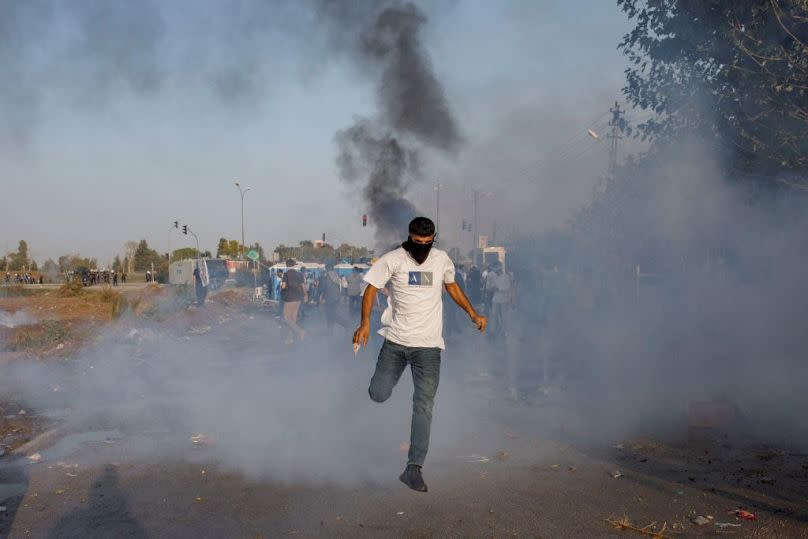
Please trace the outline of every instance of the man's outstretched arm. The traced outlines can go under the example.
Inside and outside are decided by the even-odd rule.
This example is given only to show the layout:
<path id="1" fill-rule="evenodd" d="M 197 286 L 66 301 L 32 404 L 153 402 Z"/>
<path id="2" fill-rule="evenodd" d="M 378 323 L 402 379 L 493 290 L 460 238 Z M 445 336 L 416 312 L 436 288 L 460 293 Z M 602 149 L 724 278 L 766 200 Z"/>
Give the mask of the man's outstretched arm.
<path id="1" fill-rule="evenodd" d="M 369 338 L 370 330 L 370 320 L 372 309 L 378 289 L 368 283 L 362 298 L 361 319 L 359 328 L 353 333 L 353 343 L 358 344 L 362 346 L 366 346 Z"/>
<path id="2" fill-rule="evenodd" d="M 446 283 L 445 288 L 447 292 L 457 305 L 461 307 L 470 317 L 472 321 L 477 327 L 480 332 L 485 331 L 487 324 L 487 318 L 478 314 L 473 307 L 467 297 L 459 286 L 455 283 Z"/>

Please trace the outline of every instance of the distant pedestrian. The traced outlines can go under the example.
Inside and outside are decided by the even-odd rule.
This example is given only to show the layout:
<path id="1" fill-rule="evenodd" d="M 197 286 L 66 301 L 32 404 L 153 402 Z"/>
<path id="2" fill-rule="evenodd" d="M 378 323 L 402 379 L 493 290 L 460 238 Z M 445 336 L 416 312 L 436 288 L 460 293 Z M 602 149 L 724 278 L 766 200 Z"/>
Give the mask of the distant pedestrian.
<path id="1" fill-rule="evenodd" d="M 491 271 L 488 272 L 485 288 L 490 297 L 490 315 L 489 313 L 490 327 L 489 338 L 494 339 L 500 339 L 504 337 L 507 331 L 510 312 L 514 303 L 512 281 L 510 275 L 504 271 L 502 264 L 500 262 L 496 262 L 491 265 Z"/>
<path id="2" fill-rule="evenodd" d="M 197 301 L 197 307 L 203 306 L 205 302 L 207 294 L 207 287 L 204 282 L 203 277 L 200 271 L 199 267 L 196 267 L 193 272 L 195 290 Z"/>
<path id="3" fill-rule="evenodd" d="M 479 305 L 481 301 L 482 276 L 480 271 L 476 265 L 472 265 L 470 269 L 466 283 L 467 285 L 467 291 L 468 297 L 472 304 Z"/>
<path id="4" fill-rule="evenodd" d="M 289 335 L 287 339 L 287 344 L 291 344 L 295 341 L 295 336 L 300 340 L 305 339 L 305 330 L 298 325 L 298 320 L 301 303 L 307 301 L 307 295 L 304 286 L 304 280 L 302 275 L 293 267 L 297 264 L 294 260 L 290 259 L 286 261 L 287 269 L 284 275 L 281 285 L 282 290 L 281 294 L 284 302 L 283 311 L 284 320 L 290 329 Z"/>
<path id="5" fill-rule="evenodd" d="M 345 309 L 341 306 L 340 281 L 340 277 L 334 269 L 334 264 L 330 262 L 326 264 L 326 272 L 320 279 L 321 300 L 325 310 L 328 334 L 332 336 L 334 324 L 338 324 L 347 329 L 351 327 L 351 323 L 344 318 L 344 313 L 340 313 L 341 309 Z"/>
<path id="6" fill-rule="evenodd" d="M 359 314 L 360 310 L 360 299 L 363 287 L 363 277 L 360 268 L 354 266 L 352 272 L 348 277 L 348 286 L 349 308 L 351 314 Z"/>

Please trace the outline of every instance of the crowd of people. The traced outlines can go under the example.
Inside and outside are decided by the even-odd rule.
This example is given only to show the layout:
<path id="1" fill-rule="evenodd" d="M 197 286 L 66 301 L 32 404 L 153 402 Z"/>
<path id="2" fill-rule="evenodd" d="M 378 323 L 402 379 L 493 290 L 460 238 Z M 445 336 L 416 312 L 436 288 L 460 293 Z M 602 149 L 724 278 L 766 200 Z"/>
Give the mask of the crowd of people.
<path id="1" fill-rule="evenodd" d="M 100 270 L 96 269 L 92 269 L 83 274 L 82 279 L 85 286 L 91 286 L 99 284 L 105 284 L 114 286 L 118 286 L 119 282 L 122 284 L 126 283 L 126 272 L 120 272 L 110 269 L 106 269 Z"/>
<path id="2" fill-rule="evenodd" d="M 44 280 L 41 274 L 38 278 L 29 273 L 16 273 L 12 276 L 10 272 L 6 272 L 3 279 L 4 285 L 9 285 L 16 284 L 14 285 L 33 284 L 43 284 Z"/>

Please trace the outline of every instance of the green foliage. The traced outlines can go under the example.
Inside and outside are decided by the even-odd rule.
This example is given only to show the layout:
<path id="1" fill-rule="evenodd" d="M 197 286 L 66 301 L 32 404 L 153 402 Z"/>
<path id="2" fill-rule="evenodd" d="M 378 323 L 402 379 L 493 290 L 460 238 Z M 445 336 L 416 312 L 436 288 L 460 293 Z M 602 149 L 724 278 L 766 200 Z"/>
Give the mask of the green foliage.
<path id="1" fill-rule="evenodd" d="M 111 304 L 112 314 L 112 318 L 117 318 L 126 310 L 127 304 L 124 295 L 117 291 L 113 290 L 110 288 L 106 288 L 100 292 L 100 298 L 102 302 Z"/>
<path id="2" fill-rule="evenodd" d="M 173 261 L 179 261 L 189 259 L 193 259 L 197 258 L 197 249 L 190 247 L 185 247 L 173 251 L 171 259 L 173 263 Z"/>
<path id="3" fill-rule="evenodd" d="M 808 46 L 808 2 L 801 0 L 762 1 L 710 0 L 687 2 L 672 0 L 618 0 L 618 4 L 636 25 L 624 38 L 619 46 L 633 65 L 626 70 L 627 82 L 624 93 L 633 105 L 657 113 L 638 128 L 642 137 L 654 140 L 674 140 L 684 132 L 716 140 L 720 148 L 732 157 L 731 167 L 745 171 L 771 174 L 808 168 Z"/>
<path id="4" fill-rule="evenodd" d="M 116 255 L 113 262 L 112 267 L 113 270 L 119 273 L 121 273 L 122 272 L 124 267 L 122 262 L 120 258 L 120 256 Z"/>
<path id="5" fill-rule="evenodd" d="M 63 273 L 71 271 L 77 272 L 83 269 L 92 269 L 97 268 L 97 263 L 96 259 L 84 258 L 77 254 L 71 255 L 63 255 L 58 258 L 58 270 Z"/>
<path id="6" fill-rule="evenodd" d="M 82 295 L 85 292 L 84 287 L 80 279 L 74 279 L 64 283 L 58 290 L 58 295 L 62 297 L 74 297 Z"/>
<path id="7" fill-rule="evenodd" d="M 66 339 L 70 335 L 69 322 L 61 321 L 45 321 L 39 325 L 22 332 L 16 333 L 14 337 L 4 344 L 4 348 L 11 351 L 18 351 L 47 348 L 52 348 Z"/>
<path id="8" fill-rule="evenodd" d="M 147 241 L 144 239 L 138 243 L 133 256 L 134 262 L 134 270 L 139 272 L 149 270 L 151 270 L 153 264 L 156 270 L 163 258 L 159 253 L 148 246 Z"/>
<path id="9" fill-rule="evenodd" d="M 326 243 L 319 247 L 309 240 L 299 241 L 299 246 L 295 247 L 279 245 L 275 250 L 281 262 L 289 258 L 293 258 L 300 261 L 324 263 L 329 260 L 352 259 L 357 260 L 362 257 L 366 257 L 370 255 L 370 251 L 364 247 L 353 246 L 349 244 L 345 243 L 336 248 Z"/>
<path id="10" fill-rule="evenodd" d="M 35 271 L 35 263 L 28 258 L 28 246 L 26 240 L 20 240 L 19 242 L 17 251 L 8 254 L 7 261 L 4 261 L 4 270 L 11 271 Z"/>
<path id="11" fill-rule="evenodd" d="M 217 258 L 225 257 L 234 259 L 239 257 L 240 251 L 240 242 L 236 240 L 228 240 L 225 238 L 220 238 L 217 247 Z"/>

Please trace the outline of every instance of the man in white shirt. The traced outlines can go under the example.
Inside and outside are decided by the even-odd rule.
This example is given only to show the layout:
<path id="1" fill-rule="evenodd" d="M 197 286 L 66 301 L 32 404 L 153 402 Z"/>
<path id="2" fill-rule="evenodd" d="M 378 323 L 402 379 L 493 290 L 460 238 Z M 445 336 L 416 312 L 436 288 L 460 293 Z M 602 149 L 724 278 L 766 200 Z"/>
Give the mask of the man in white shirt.
<path id="1" fill-rule="evenodd" d="M 407 365 L 411 367 L 414 385 L 411 439 L 407 466 L 399 479 L 414 491 L 427 492 L 427 487 L 422 478 L 421 469 L 428 451 L 433 404 L 439 381 L 441 350 L 445 348 L 442 332 L 442 288 L 466 312 L 481 332 L 485 330 L 487 319 L 477 313 L 455 281 L 455 267 L 445 251 L 432 248 L 436 232 L 434 223 L 426 217 L 417 217 L 409 225 L 409 239 L 398 248 L 383 255 L 370 269 L 364 279 L 368 285 L 363 295 L 361 322 L 353 337 L 354 345 L 367 345 L 370 332 L 370 318 L 377 291 L 386 287 L 389 291 L 388 308 L 382 315 L 382 328 L 378 333 L 385 338 L 369 388 L 370 398 L 376 402 L 383 402 L 388 399 Z"/>

